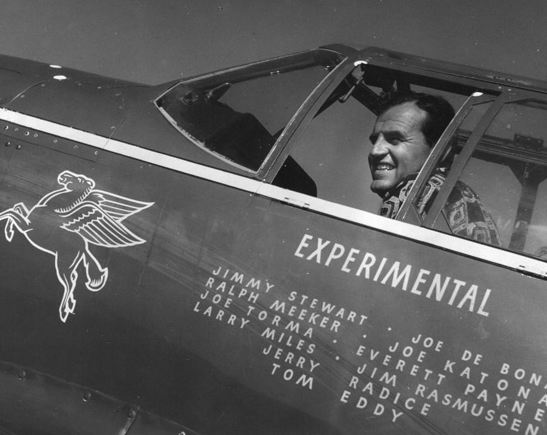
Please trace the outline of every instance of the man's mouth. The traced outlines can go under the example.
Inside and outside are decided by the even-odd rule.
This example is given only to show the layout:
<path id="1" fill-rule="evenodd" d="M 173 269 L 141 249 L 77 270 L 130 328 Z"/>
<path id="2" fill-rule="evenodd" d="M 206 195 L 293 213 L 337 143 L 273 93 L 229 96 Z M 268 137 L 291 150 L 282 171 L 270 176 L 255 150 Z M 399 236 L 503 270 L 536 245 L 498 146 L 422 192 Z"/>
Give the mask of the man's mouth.
<path id="1" fill-rule="evenodd" d="M 392 170 L 396 167 L 395 166 L 387 163 L 380 163 L 375 165 L 375 171 L 387 171 Z"/>

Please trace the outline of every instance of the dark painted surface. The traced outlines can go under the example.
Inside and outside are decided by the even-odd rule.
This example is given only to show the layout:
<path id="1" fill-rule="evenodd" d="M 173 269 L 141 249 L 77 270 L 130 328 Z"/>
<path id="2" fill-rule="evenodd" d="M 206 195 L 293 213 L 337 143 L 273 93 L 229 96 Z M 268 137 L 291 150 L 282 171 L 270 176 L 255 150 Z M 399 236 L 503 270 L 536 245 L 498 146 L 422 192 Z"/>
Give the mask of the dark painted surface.
<path id="1" fill-rule="evenodd" d="M 21 202 L 30 208 L 59 187 L 58 176 L 66 170 L 92 178 L 97 189 L 151 205 L 128 218 L 124 225 L 145 242 L 117 249 L 90 247 L 91 254 L 110 272 L 105 286 L 99 293 L 85 290 L 86 272 L 83 262 L 78 269 L 75 312 L 63 323 L 58 314 L 64 290 L 56 274 L 54 256 L 16 231 L 10 243 L 4 236 L 0 244 L 2 287 L 0 294 L 0 359 L 111 397 L 204 434 L 353 433 L 544 433 L 543 413 L 546 408 L 544 360 L 547 355 L 544 280 L 375 229 L 371 221 L 354 224 L 229 187 L 106 152 L 97 153 L 83 144 L 51 144 L 49 137 L 22 139 L 10 123 L 0 142 L 16 141 L 21 147 L 0 147 L 1 175 L 0 210 L 8 209 Z M 113 90 L 61 82 L 34 89 L 8 107 L 56 122 L 74 117 L 67 125 L 106 136 L 113 125 L 118 139 L 179 156 L 170 151 L 181 143 L 206 164 L 213 158 L 182 141 L 173 128 L 153 111 L 153 100 L 144 101 L 150 89 L 132 88 L 125 100 Z M 63 246 L 75 246 L 79 238 L 73 233 L 42 233 L 40 239 L 58 247 L 57 234 L 63 234 Z M 142 119 L 142 130 L 151 129 L 141 144 L 126 128 Z M 51 397 L 46 388 L 37 400 L 49 401 Z M 16 418 L 6 411 L 0 421 Z M 55 93 L 58 86 L 74 93 Z"/>

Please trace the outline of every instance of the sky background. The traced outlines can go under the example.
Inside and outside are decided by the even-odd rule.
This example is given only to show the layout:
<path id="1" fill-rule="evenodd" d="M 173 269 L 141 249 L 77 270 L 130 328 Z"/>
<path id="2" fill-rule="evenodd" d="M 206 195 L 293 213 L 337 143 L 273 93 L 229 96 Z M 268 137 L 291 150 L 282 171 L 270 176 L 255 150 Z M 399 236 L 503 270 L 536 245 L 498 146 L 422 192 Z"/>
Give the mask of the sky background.
<path id="1" fill-rule="evenodd" d="M 76 68 L 109 76 L 150 84 L 156 84 L 213 70 L 332 43 L 344 42 L 363 45 L 373 45 L 418 55 L 547 80 L 547 0 L 217 0 L 2 0 L 2 14 L 0 18 L 0 53 Z"/>

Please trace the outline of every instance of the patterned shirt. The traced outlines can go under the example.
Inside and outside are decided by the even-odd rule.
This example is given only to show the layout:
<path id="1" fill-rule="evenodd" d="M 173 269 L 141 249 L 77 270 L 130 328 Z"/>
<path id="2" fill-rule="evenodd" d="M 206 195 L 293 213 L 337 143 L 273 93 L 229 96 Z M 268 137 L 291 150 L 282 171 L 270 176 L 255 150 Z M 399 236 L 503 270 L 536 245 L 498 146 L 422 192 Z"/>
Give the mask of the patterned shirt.
<path id="1" fill-rule="evenodd" d="M 443 214 L 453 234 L 500 247 L 500 237 L 494 221 L 489 213 L 482 204 L 478 196 L 471 188 L 461 181 L 457 181 L 443 209 Z M 400 208 L 406 199 L 414 183 L 414 178 L 401 183 L 392 193 L 387 193 L 381 205 L 380 215 L 390 218 L 395 218 Z M 418 212 L 422 218 L 426 215 L 430 207 L 445 181 L 447 172 L 445 168 L 436 170 L 428 181 L 423 193 L 417 203 Z"/>

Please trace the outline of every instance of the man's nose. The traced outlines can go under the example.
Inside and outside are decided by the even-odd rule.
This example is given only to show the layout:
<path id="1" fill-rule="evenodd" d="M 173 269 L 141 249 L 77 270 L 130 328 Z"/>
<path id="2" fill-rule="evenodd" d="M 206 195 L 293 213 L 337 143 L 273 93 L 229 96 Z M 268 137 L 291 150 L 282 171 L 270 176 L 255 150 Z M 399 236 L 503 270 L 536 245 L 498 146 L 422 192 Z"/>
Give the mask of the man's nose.
<path id="1" fill-rule="evenodd" d="M 384 138 L 380 135 L 372 145 L 372 148 L 370 152 L 371 155 L 376 157 L 381 156 L 388 154 L 388 150 L 387 143 Z"/>

